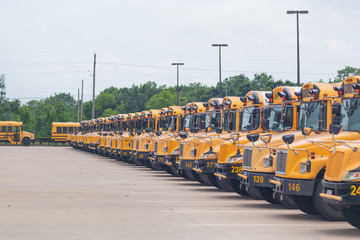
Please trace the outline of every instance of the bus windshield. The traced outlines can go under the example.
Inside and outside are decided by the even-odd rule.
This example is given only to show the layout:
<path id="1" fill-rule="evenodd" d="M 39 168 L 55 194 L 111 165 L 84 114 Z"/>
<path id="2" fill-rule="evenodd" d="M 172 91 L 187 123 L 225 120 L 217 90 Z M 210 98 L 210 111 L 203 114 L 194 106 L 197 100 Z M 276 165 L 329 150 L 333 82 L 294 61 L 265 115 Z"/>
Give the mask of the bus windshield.
<path id="1" fill-rule="evenodd" d="M 313 130 L 318 131 L 325 129 L 326 129 L 326 103 L 324 103 L 323 108 L 322 114 L 323 118 L 323 123 L 321 127 L 320 122 L 320 117 L 321 101 L 314 101 L 310 102 L 300 103 L 299 121 L 299 125 L 298 129 L 302 129 L 302 127 L 313 127 Z"/>
<path id="2" fill-rule="evenodd" d="M 360 116 L 360 107 L 359 109 L 360 103 L 360 99 L 356 98 L 352 98 L 350 99 L 343 99 L 342 101 L 340 118 L 340 122 L 343 127 L 343 130 L 348 131 L 360 131 L 360 120 L 359 122 Z"/>
<path id="3" fill-rule="evenodd" d="M 221 127 L 221 114 L 222 116 L 221 112 L 217 112 L 216 111 L 212 112 L 211 117 L 210 126 L 212 130 L 214 130 L 219 127 Z"/>
<path id="4" fill-rule="evenodd" d="M 236 121 L 236 111 L 224 111 L 223 114 L 223 125 L 224 131 L 235 131 Z"/>
<path id="5" fill-rule="evenodd" d="M 245 107 L 244 110 L 242 120 L 241 129 L 242 131 L 246 131 L 255 130 L 259 128 L 260 124 L 260 109 L 252 106 L 253 107 Z M 253 127 L 252 125 L 253 122 Z"/>

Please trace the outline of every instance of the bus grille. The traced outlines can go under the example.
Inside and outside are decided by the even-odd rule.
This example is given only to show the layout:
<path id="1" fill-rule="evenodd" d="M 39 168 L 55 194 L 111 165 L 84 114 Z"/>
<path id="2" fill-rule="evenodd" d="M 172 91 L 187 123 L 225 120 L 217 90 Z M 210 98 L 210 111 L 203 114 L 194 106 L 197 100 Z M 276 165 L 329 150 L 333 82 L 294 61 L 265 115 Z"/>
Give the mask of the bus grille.
<path id="1" fill-rule="evenodd" d="M 182 158 L 183 156 L 184 142 L 181 142 L 180 144 L 179 153 L 179 157 Z"/>
<path id="2" fill-rule="evenodd" d="M 158 141 L 155 141 L 154 148 L 154 154 L 157 154 L 158 148 Z"/>
<path id="3" fill-rule="evenodd" d="M 246 168 L 251 168 L 252 164 L 252 155 L 253 149 L 250 147 L 246 147 L 244 148 L 243 159 L 243 167 Z"/>
<path id="4" fill-rule="evenodd" d="M 288 151 L 286 150 L 279 150 L 277 151 L 276 162 L 276 173 L 284 175 L 286 172 L 287 159 Z"/>

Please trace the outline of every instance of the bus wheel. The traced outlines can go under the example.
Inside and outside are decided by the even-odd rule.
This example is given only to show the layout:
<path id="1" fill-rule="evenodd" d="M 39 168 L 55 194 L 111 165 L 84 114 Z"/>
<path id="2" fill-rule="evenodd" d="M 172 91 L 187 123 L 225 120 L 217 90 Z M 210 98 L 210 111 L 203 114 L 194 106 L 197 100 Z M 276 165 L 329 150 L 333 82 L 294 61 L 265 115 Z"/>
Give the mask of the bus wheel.
<path id="1" fill-rule="evenodd" d="M 318 213 L 314 206 L 313 201 L 311 196 L 295 196 L 295 199 L 298 206 L 301 211 L 310 215 L 314 215 L 318 214 Z"/>
<path id="2" fill-rule="evenodd" d="M 232 179 L 230 180 L 233 190 L 234 191 L 240 195 L 243 196 L 249 196 L 248 192 L 246 190 L 244 185 L 239 183 L 241 182 L 240 181 L 236 179 Z"/>
<path id="3" fill-rule="evenodd" d="M 348 222 L 353 226 L 360 229 L 360 206 L 350 206 L 342 208 L 342 212 L 345 219 Z"/>
<path id="4" fill-rule="evenodd" d="M 29 146 L 31 142 L 29 138 L 24 138 L 22 141 L 22 145 L 25 146 Z"/>
<path id="5" fill-rule="evenodd" d="M 218 186 L 223 190 L 227 192 L 234 192 L 233 186 L 232 185 L 230 181 L 231 180 L 220 178 L 222 177 L 216 177 L 216 181 Z"/>
<path id="6" fill-rule="evenodd" d="M 344 219 L 341 209 L 327 202 L 322 198 L 318 195 L 323 192 L 323 187 L 321 181 L 322 180 L 320 180 L 316 182 L 315 187 L 315 191 L 313 197 L 314 206 L 318 213 L 324 218 L 329 221 L 343 221 Z"/>
<path id="7" fill-rule="evenodd" d="M 194 175 L 192 170 L 183 170 L 184 174 L 185 175 L 187 179 L 191 180 L 196 181 L 196 179 Z"/>
<path id="8" fill-rule="evenodd" d="M 256 200 L 264 200 L 264 199 L 260 191 L 260 188 L 250 185 L 249 184 L 246 188 L 247 193 L 248 191 L 249 196 Z"/>
<path id="9" fill-rule="evenodd" d="M 210 178 L 212 176 L 209 174 L 198 174 L 199 178 L 201 183 L 207 186 L 213 186 L 213 184 Z"/>
<path id="10" fill-rule="evenodd" d="M 178 168 L 173 166 L 171 166 L 170 169 L 170 174 L 171 174 L 176 177 L 182 177 L 180 173 L 179 172 Z"/>
<path id="11" fill-rule="evenodd" d="M 286 208 L 289 209 L 299 209 L 299 207 L 293 195 L 285 194 L 278 194 L 277 192 L 276 197 L 281 205 Z"/>
<path id="12" fill-rule="evenodd" d="M 169 166 L 165 165 L 160 165 L 161 170 L 162 170 L 170 174 L 172 174 Z"/>
<path id="13" fill-rule="evenodd" d="M 274 192 L 271 188 L 263 187 L 259 187 L 260 192 L 265 201 L 269 202 L 267 203 L 275 204 L 279 204 L 279 201 L 275 198 L 274 197 Z"/>

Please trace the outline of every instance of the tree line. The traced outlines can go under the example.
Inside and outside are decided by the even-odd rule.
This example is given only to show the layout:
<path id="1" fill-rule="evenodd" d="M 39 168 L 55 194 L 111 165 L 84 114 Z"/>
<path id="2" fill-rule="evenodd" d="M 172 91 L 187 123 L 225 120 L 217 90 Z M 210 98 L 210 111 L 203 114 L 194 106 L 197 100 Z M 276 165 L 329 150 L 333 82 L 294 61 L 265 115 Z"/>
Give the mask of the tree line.
<path id="1" fill-rule="evenodd" d="M 77 100 L 68 93 L 61 93 L 55 94 L 47 98 L 39 100 L 32 100 L 22 105 L 19 99 L 9 100 L 6 96 L 6 90 L 5 75 L 0 75 L 0 121 L 22 121 L 24 124 L 24 129 L 35 133 L 37 137 L 49 137 L 51 134 L 51 126 L 52 122 L 64 122 L 68 121 L 73 122 L 77 122 Z M 100 92 L 95 99 L 95 111 L 96 117 L 105 117 L 121 113 L 125 113 L 138 112 L 151 109 L 158 109 L 176 104 L 176 86 L 157 85 L 155 82 L 148 82 L 143 84 L 133 85 L 130 88 L 124 87 L 119 88 L 112 86 Z M 227 78 L 222 82 L 223 95 L 232 96 L 243 96 L 250 90 L 269 91 L 278 86 L 295 86 L 295 83 L 288 80 L 275 80 L 272 75 L 264 73 L 259 73 L 250 78 L 242 74 Z M 204 102 L 213 97 L 219 97 L 219 85 L 213 86 L 207 86 L 200 83 L 192 83 L 179 86 L 179 105 L 184 105 L 189 102 L 199 101 Z M 329 82 L 339 82 L 348 76 L 355 75 L 360 75 L 360 68 L 346 66 L 345 68 L 337 71 L 337 76 L 333 79 L 329 79 Z M 92 107 L 92 101 L 83 102 L 83 119 L 91 119 Z M 318 82 L 324 82 L 320 78 Z"/>

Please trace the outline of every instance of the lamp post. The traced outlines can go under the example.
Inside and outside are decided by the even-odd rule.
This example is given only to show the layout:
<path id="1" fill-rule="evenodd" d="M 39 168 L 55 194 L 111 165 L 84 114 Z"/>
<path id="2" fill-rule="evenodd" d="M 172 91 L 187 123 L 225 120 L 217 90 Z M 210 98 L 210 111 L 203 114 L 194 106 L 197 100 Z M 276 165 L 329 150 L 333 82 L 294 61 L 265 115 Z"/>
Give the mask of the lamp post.
<path id="1" fill-rule="evenodd" d="M 221 80 L 221 47 L 228 47 L 228 44 L 212 44 L 212 47 L 218 47 L 219 49 L 219 93 L 221 99 L 222 96 Z"/>
<path id="2" fill-rule="evenodd" d="M 184 63 L 172 63 L 173 66 L 174 64 L 177 68 L 177 107 L 179 104 L 179 67 L 180 65 L 184 65 Z"/>
<path id="3" fill-rule="evenodd" d="M 308 10 L 300 10 L 302 11 L 296 10 L 291 10 L 287 11 L 287 14 L 296 14 L 297 24 L 297 85 L 300 86 L 300 65 L 299 48 L 299 14 L 307 14 L 309 13 Z"/>

